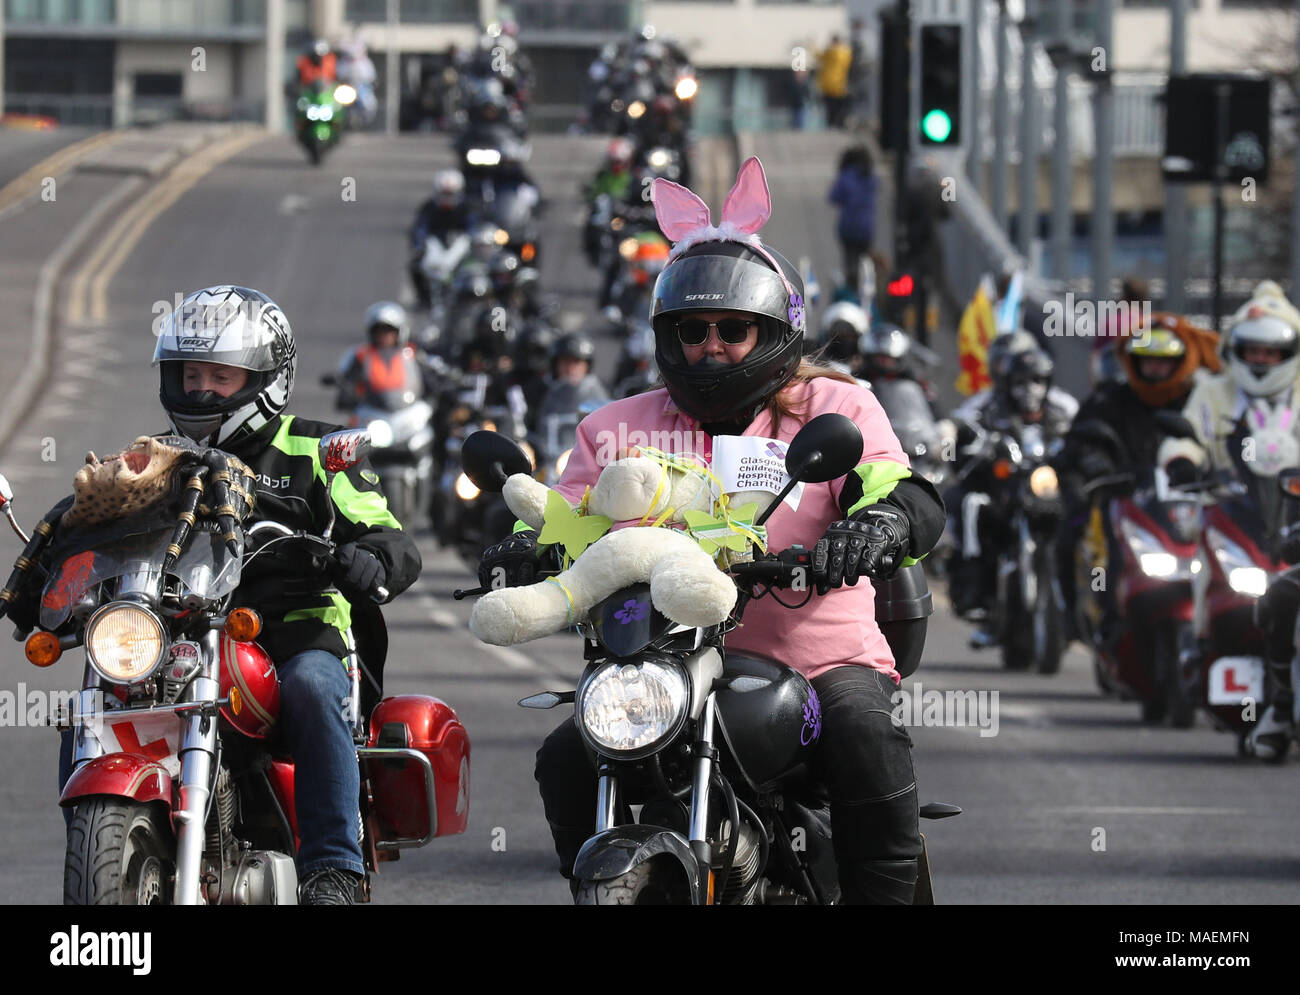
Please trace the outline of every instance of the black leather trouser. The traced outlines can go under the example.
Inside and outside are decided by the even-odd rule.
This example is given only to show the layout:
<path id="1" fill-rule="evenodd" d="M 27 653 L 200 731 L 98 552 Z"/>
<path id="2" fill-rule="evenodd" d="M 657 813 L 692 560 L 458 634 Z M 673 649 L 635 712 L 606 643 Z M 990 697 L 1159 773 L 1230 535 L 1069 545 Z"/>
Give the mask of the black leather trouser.
<path id="1" fill-rule="evenodd" d="M 821 701 L 823 724 L 812 773 L 830 788 L 832 833 L 844 904 L 910 904 L 921 850 L 917 794 L 911 755 L 912 742 L 905 727 L 893 722 L 891 697 L 897 688 L 891 677 L 866 667 L 840 666 L 811 682 Z M 596 772 L 572 718 L 555 729 L 539 748 L 535 772 L 563 875 L 569 877 L 581 844 L 594 834 L 596 803 Z"/>

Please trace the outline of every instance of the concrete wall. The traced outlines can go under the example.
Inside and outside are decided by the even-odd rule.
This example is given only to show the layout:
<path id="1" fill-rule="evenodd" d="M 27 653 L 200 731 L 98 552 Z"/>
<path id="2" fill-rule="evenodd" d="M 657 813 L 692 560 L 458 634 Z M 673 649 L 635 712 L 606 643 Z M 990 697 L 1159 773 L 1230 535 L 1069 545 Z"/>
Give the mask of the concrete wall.
<path id="1" fill-rule="evenodd" d="M 849 18 L 844 4 L 759 3 L 754 0 L 738 0 L 728 3 L 692 2 L 671 2 L 667 0 L 647 0 L 643 5 L 643 20 L 654 24 L 660 33 L 672 36 L 685 46 L 695 65 L 705 68 L 722 67 L 786 68 L 791 65 L 792 49 L 800 45 L 812 50 L 826 47 L 832 34 L 838 33 L 847 39 Z"/>
<path id="2" fill-rule="evenodd" d="M 1219 0 L 1200 0 L 1199 7 L 1188 6 L 1188 66 L 1190 71 L 1224 71 L 1277 68 L 1279 58 L 1283 65 L 1294 63 L 1296 20 L 1295 12 L 1287 10 L 1224 8 Z M 1122 8 L 1117 3 L 1114 30 L 1114 68 L 1121 70 L 1169 70 L 1169 13 L 1166 7 L 1146 9 Z"/>

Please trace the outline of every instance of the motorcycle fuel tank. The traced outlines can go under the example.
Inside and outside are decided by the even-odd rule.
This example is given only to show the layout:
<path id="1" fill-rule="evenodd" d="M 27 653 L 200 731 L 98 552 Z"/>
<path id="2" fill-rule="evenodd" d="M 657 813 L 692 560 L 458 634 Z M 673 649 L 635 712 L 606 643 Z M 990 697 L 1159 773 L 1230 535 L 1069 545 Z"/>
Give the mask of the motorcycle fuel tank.
<path id="1" fill-rule="evenodd" d="M 809 682 L 796 671 L 769 660 L 727 651 L 724 661 L 724 678 L 753 677 L 767 681 L 767 685 L 754 689 L 727 688 L 718 691 L 716 697 L 719 727 L 734 759 L 744 777 L 755 790 L 767 790 L 810 759 L 821 732 L 821 706 L 815 691 Z"/>

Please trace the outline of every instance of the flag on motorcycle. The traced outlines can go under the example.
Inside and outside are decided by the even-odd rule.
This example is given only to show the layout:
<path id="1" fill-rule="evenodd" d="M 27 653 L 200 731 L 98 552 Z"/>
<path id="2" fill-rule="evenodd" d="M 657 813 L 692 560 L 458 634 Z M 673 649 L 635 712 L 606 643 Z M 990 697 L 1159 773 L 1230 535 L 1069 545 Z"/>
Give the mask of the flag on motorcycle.
<path id="1" fill-rule="evenodd" d="M 958 330 L 959 374 L 954 387 L 965 395 L 970 396 L 991 385 L 987 363 L 988 345 L 995 333 L 994 315 L 987 277 L 980 281 L 972 300 L 963 313 Z"/>

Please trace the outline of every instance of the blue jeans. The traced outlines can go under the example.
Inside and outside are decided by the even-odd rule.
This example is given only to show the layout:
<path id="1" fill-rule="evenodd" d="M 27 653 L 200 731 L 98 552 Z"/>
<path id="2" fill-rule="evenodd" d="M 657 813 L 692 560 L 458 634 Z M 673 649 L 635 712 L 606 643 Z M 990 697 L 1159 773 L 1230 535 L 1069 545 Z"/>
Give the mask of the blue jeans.
<path id="1" fill-rule="evenodd" d="M 301 845 L 296 859 L 300 880 L 324 868 L 342 868 L 361 874 L 365 873 L 358 837 L 359 770 L 351 730 L 346 715 L 351 693 L 350 681 L 339 658 L 324 650 L 306 650 L 277 665 L 281 686 L 281 704 L 277 735 L 282 746 L 295 759 L 295 803 Z M 60 793 L 72 773 L 73 734 L 64 732 L 60 751 L 59 780 Z M 65 822 L 71 822 L 72 808 L 64 807 Z"/>

